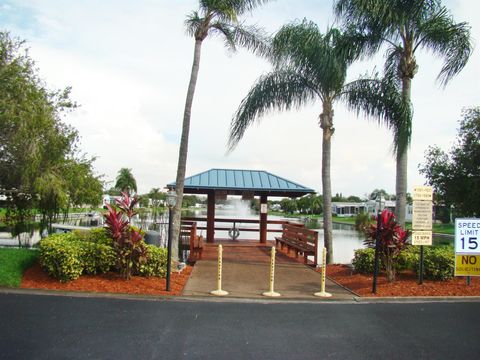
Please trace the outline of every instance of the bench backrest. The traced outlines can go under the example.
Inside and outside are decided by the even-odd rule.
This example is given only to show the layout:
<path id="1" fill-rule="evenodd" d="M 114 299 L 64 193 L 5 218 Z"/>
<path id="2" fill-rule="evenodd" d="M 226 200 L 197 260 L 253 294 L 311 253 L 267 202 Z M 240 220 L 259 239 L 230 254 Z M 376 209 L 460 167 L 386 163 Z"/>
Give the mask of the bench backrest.
<path id="1" fill-rule="evenodd" d="M 283 224 L 283 237 L 289 239 L 294 239 L 305 243 L 313 246 L 317 249 L 318 239 L 318 232 L 316 231 L 293 225 L 289 224 Z"/>

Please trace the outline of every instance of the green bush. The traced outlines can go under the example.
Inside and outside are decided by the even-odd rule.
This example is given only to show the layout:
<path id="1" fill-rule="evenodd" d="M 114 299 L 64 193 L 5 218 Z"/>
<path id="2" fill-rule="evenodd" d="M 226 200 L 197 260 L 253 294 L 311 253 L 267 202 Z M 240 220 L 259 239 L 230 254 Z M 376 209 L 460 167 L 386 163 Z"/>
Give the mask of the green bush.
<path id="1" fill-rule="evenodd" d="M 107 272 L 115 266 L 115 252 L 112 246 L 96 243 L 85 241 L 77 242 L 81 252 L 81 257 L 85 274 L 92 274 L 103 273 Z"/>
<path id="2" fill-rule="evenodd" d="M 419 261 L 419 247 L 415 246 L 409 246 L 401 252 L 397 257 L 396 264 L 396 271 L 414 270 L 416 265 Z"/>
<path id="3" fill-rule="evenodd" d="M 91 235 L 86 232 L 70 232 L 72 233 L 54 234 L 40 241 L 40 249 L 39 262 L 43 269 L 51 276 L 58 279 L 63 282 L 76 279 L 83 273 L 92 274 L 103 273 L 109 271 L 115 264 L 115 253 L 112 246 L 104 244 L 106 236 L 99 232 L 94 232 L 92 238 L 95 242 L 88 241 Z"/>
<path id="4" fill-rule="evenodd" d="M 364 249 L 357 249 L 354 253 L 354 257 L 352 261 L 355 271 L 362 273 L 370 274 L 374 272 L 375 249 L 371 248 L 366 248 Z"/>
<path id="5" fill-rule="evenodd" d="M 40 266 L 51 276 L 63 282 L 76 279 L 82 274 L 84 267 L 82 261 L 81 252 L 78 241 L 72 240 L 73 234 L 66 233 L 68 234 L 55 234 L 41 240 L 39 247 L 40 252 L 39 257 Z"/>
<path id="6" fill-rule="evenodd" d="M 167 249 L 163 248 L 159 248 L 153 245 L 146 245 L 147 251 L 147 263 L 139 265 L 139 275 L 146 276 L 154 276 L 163 277 L 166 275 L 167 259 Z"/>
<path id="7" fill-rule="evenodd" d="M 355 250 L 354 258 L 352 261 L 355 271 L 360 273 L 371 274 L 374 272 L 375 248 L 366 248 L 364 249 L 359 249 Z M 413 270 L 418 262 L 419 257 L 419 253 L 418 248 L 413 246 L 409 246 L 398 255 L 395 259 L 395 269 L 397 272 L 407 270 Z M 381 257 L 379 257 L 379 269 L 384 271 L 384 266 L 382 262 Z"/>
<path id="8" fill-rule="evenodd" d="M 449 246 L 443 246 L 439 247 L 424 247 L 424 278 L 432 280 L 447 280 L 454 277 L 455 260 L 453 247 Z M 417 261 L 414 268 L 417 274 L 419 273 L 419 262 Z"/>
<path id="9" fill-rule="evenodd" d="M 105 229 L 106 228 L 93 228 L 90 230 L 85 231 L 81 230 L 76 230 L 73 232 L 76 238 L 80 240 L 111 246 L 112 244 L 112 240 L 108 235 Z"/>

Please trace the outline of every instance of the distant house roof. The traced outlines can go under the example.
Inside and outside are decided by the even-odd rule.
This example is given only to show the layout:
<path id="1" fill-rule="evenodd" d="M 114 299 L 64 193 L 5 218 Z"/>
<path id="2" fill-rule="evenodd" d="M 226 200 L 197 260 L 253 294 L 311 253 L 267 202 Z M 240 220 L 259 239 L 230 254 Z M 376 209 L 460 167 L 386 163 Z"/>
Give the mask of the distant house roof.
<path id="1" fill-rule="evenodd" d="M 185 178 L 184 193 L 206 193 L 211 190 L 222 191 L 226 191 L 228 195 L 241 195 L 246 192 L 254 192 L 255 195 L 262 195 L 296 197 L 315 192 L 311 189 L 294 182 L 262 170 L 213 169 Z M 167 186 L 175 188 L 175 181 Z"/>

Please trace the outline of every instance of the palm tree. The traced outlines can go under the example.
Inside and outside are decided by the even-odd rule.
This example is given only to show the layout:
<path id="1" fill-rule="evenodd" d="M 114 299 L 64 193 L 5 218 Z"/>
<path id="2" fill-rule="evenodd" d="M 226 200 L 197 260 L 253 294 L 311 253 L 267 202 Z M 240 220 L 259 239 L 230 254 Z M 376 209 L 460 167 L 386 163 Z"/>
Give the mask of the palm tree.
<path id="1" fill-rule="evenodd" d="M 394 96 L 388 93 L 388 86 L 374 79 L 360 79 L 351 83 L 345 83 L 348 66 L 355 61 L 361 53 L 361 49 L 354 43 L 348 44 L 349 37 L 335 29 L 330 29 L 323 35 L 314 23 L 305 20 L 300 23 L 295 23 L 283 26 L 273 38 L 268 57 L 273 65 L 273 70 L 259 78 L 241 103 L 232 120 L 229 141 L 230 151 L 236 146 L 243 136 L 246 130 L 253 122 L 272 110 L 288 110 L 292 108 L 299 108 L 320 99 L 322 106 L 319 124 L 323 132 L 322 147 L 322 174 L 324 241 L 328 253 L 327 258 L 328 263 L 333 262 L 331 195 L 330 165 L 331 153 L 331 139 L 334 133 L 333 119 L 334 115 L 333 104 L 342 99 L 351 108 L 382 120 L 395 115 L 389 109 L 396 109 L 393 105 L 387 108 L 385 99 L 389 99 L 394 104 Z"/>
<path id="2" fill-rule="evenodd" d="M 137 186 L 136 181 L 131 171 L 133 171 L 131 169 L 127 168 L 121 168 L 118 173 L 117 177 L 116 178 L 115 188 L 122 191 L 127 193 L 130 195 L 131 191 L 135 192 L 136 194 L 137 190 Z"/>
<path id="3" fill-rule="evenodd" d="M 366 42 L 370 53 L 377 51 L 381 45 L 386 44 L 388 48 L 386 54 L 385 72 L 388 77 L 395 77 L 400 83 L 403 100 L 410 107 L 412 80 L 417 72 L 418 68 L 415 56 L 418 50 L 423 49 L 430 51 L 445 61 L 437 78 L 443 86 L 464 68 L 472 51 L 469 26 L 466 22 L 455 23 L 448 10 L 442 5 L 440 0 L 337 0 L 334 6 L 336 15 L 343 20 L 346 28 L 350 29 L 355 28 L 358 38 Z M 394 141 L 396 160 L 396 213 L 398 221 L 403 227 L 405 223 L 405 215 L 407 191 L 407 158 L 411 135 L 412 122 L 410 117 L 399 121 L 395 124 L 396 134 Z"/>
<path id="4" fill-rule="evenodd" d="M 185 22 L 188 34 L 194 37 L 195 41 L 193 63 L 187 93 L 184 111 L 181 140 L 180 144 L 176 180 L 177 203 L 173 210 L 173 258 L 177 258 L 178 239 L 180 227 L 181 211 L 186 170 L 191 112 L 196 84 L 199 70 L 202 43 L 208 36 L 218 35 L 224 38 L 226 46 L 231 50 L 235 50 L 237 45 L 245 47 L 254 51 L 262 51 L 264 44 L 261 30 L 253 26 L 244 26 L 238 22 L 238 16 L 254 9 L 258 6 L 270 0 L 199 0 L 199 10 L 191 13 L 187 18 Z"/>

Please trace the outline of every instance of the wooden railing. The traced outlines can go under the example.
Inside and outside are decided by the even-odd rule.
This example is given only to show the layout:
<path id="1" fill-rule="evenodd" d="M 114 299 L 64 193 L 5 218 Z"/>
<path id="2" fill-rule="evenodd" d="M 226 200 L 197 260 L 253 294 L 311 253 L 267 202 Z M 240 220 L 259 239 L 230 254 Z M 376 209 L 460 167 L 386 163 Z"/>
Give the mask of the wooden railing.
<path id="1" fill-rule="evenodd" d="M 228 231 L 234 228 L 238 229 L 241 232 L 259 232 L 259 227 L 248 226 L 249 225 L 260 224 L 260 220 L 254 219 L 225 218 L 215 218 L 215 225 L 214 230 L 223 231 Z M 285 224 L 292 224 L 303 227 L 305 225 L 297 222 L 282 220 L 267 220 L 267 228 L 267 232 L 274 233 L 282 233 L 282 226 Z M 207 217 L 184 217 L 181 222 L 197 222 L 195 223 L 204 222 L 206 225 Z M 201 226 L 197 225 L 196 230 L 206 230 L 208 226 L 204 225 Z M 268 227 L 270 225 L 282 225 L 277 228 Z M 247 224 L 247 228 L 246 226 L 239 227 L 238 224 Z"/>

